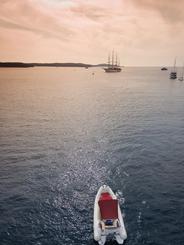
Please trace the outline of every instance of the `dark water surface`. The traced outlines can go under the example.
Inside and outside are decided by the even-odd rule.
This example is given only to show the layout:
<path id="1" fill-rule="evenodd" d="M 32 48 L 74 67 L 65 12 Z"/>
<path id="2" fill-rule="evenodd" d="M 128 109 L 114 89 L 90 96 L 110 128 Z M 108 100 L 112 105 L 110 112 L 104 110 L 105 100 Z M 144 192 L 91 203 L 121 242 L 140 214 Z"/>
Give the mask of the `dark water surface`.
<path id="1" fill-rule="evenodd" d="M 184 245 L 184 82 L 168 80 L 168 72 L 161 72 L 159 68 L 124 68 L 123 73 L 111 74 L 105 74 L 102 69 L 58 68 L 32 68 L 28 69 L 0 69 L 0 245 L 18 245 L 95 244 L 93 240 L 93 206 L 95 195 L 101 184 L 108 184 L 118 194 L 125 217 L 125 225 L 127 229 L 128 237 L 125 245 Z"/>

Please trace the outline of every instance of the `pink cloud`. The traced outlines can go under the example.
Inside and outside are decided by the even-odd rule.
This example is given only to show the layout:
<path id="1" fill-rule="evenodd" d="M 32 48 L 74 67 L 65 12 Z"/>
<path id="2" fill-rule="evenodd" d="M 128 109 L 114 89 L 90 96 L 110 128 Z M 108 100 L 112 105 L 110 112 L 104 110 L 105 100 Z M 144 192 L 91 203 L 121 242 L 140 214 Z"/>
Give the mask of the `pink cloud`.
<path id="1" fill-rule="evenodd" d="M 175 24 L 176 22 L 180 22 L 184 20 L 184 14 L 183 16 L 184 10 L 184 2 L 180 0 L 163 0 L 159 1 L 151 0 L 130 0 L 130 2 L 131 2 L 137 6 L 137 7 L 144 8 L 154 11 L 158 11 L 165 20 Z"/>

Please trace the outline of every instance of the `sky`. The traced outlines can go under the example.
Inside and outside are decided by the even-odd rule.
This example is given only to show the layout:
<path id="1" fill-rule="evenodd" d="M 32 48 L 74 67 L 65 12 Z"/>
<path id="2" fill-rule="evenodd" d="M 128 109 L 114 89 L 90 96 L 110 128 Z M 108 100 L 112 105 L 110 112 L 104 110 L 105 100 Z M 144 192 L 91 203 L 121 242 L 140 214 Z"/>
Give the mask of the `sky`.
<path id="1" fill-rule="evenodd" d="M 172 65 L 176 56 L 177 58 L 177 64 L 181 66 L 184 61 L 184 0 L 0 0 L 0 61 L 44 62 L 81 62 L 95 64 L 107 62 L 108 53 L 114 49 L 118 54 L 122 65 L 129 66 L 139 66 Z"/>

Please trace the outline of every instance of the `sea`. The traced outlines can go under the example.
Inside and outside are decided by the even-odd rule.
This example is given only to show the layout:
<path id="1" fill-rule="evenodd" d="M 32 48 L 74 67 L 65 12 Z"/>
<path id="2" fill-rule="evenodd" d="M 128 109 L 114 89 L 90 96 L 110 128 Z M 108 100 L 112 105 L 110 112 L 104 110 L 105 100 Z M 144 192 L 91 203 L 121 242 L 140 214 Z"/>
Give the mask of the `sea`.
<path id="1" fill-rule="evenodd" d="M 169 71 L 161 71 L 159 67 L 124 67 L 120 73 L 105 73 L 102 68 L 38 68 L 0 68 L 0 245 L 89 245 L 97 244 L 93 239 L 93 210 L 95 196 L 100 186 L 104 184 L 109 185 L 118 197 L 123 215 L 128 237 L 125 245 L 184 245 L 184 82 L 169 79 Z M 115 245 L 116 241 L 110 240 L 106 244 Z"/>

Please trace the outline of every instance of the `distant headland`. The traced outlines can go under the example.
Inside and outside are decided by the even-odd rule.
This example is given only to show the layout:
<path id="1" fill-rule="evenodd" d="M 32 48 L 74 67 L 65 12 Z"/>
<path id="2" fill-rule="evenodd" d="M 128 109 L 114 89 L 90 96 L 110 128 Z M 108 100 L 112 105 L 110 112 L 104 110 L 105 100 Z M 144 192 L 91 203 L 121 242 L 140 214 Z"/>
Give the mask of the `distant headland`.
<path id="1" fill-rule="evenodd" d="M 15 68 L 21 68 L 38 67 L 82 67 L 86 68 L 90 67 L 105 66 L 108 64 L 100 64 L 94 65 L 82 63 L 31 63 L 15 62 L 0 62 L 0 67 Z"/>

